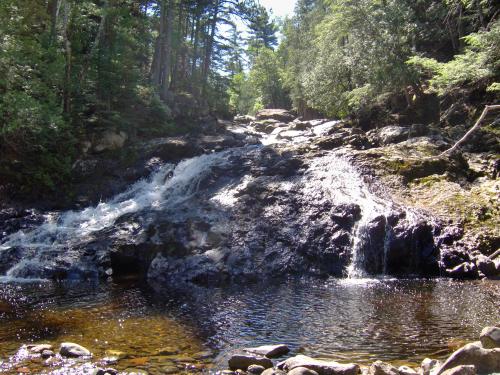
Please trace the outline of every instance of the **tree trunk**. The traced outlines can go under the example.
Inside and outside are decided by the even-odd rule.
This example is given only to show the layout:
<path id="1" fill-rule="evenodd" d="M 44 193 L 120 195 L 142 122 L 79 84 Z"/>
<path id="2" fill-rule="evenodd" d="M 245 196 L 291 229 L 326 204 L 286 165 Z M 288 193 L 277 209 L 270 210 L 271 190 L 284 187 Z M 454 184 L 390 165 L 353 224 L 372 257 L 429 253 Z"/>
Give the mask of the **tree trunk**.
<path id="1" fill-rule="evenodd" d="M 165 29 L 167 5 L 166 6 L 167 0 L 163 0 L 161 4 L 160 12 L 159 29 L 159 33 L 155 43 L 155 49 L 151 66 L 150 74 L 150 78 L 153 85 L 159 89 L 161 85 L 162 67 L 162 59 L 163 55 L 162 52 L 164 49 L 165 33 Z"/>
<path id="2" fill-rule="evenodd" d="M 213 50 L 216 30 L 218 18 L 219 8 L 219 0 L 215 0 L 213 10 L 211 22 L 210 27 L 210 34 L 207 43 L 204 60 L 202 72 L 203 91 L 206 92 L 207 85 L 209 72 Z"/>
<path id="3" fill-rule="evenodd" d="M 174 0 L 165 1 L 165 6 L 168 10 L 166 17 L 164 44 L 162 52 L 163 56 L 162 58 L 163 66 L 162 68 L 163 72 L 163 77 L 161 89 L 161 95 L 164 100 L 167 100 L 169 95 L 169 90 L 171 70 L 172 52 L 172 33 L 174 17 Z"/>
<path id="4" fill-rule="evenodd" d="M 72 56 L 71 43 L 69 39 L 69 25 L 71 14 L 71 4 L 68 0 L 64 3 L 63 28 L 64 47 L 65 53 L 65 78 L 63 92 L 63 109 L 65 113 L 69 113 L 71 109 L 71 82 Z"/>
<path id="5" fill-rule="evenodd" d="M 54 44 L 56 40 L 57 26 L 60 9 L 61 4 L 61 0 L 50 0 L 47 7 L 47 11 L 50 16 L 51 20 L 50 29 L 50 44 Z"/>

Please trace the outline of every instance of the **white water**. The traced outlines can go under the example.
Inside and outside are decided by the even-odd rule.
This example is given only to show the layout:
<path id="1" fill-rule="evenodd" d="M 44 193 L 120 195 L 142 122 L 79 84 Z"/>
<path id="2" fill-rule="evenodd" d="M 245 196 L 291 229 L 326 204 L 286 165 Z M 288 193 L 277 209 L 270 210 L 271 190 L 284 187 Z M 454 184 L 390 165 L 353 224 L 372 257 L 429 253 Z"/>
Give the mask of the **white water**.
<path id="1" fill-rule="evenodd" d="M 321 187 L 321 190 L 327 193 L 329 200 L 335 204 L 357 204 L 361 210 L 361 218 L 356 223 L 354 228 L 352 246 L 351 263 L 347 269 L 347 276 L 350 278 L 364 278 L 366 275 L 362 267 L 362 255 L 361 251 L 363 244 L 370 240 L 368 236 L 367 227 L 371 221 L 380 216 L 386 216 L 394 207 L 393 203 L 389 200 L 383 199 L 371 192 L 368 186 L 363 180 L 361 175 L 352 164 L 343 157 L 331 152 L 328 156 L 315 159 L 311 165 L 310 170 L 311 176 L 309 177 L 305 187 L 305 193 L 311 195 Z"/>
<path id="2" fill-rule="evenodd" d="M 100 203 L 94 207 L 89 207 L 80 211 L 67 211 L 60 214 L 47 214 L 45 223 L 29 231 L 18 231 L 5 238 L 0 246 L 0 252 L 12 247 L 22 247 L 32 254 L 27 257 L 9 270 L 6 275 L 10 280 L 23 274 L 23 270 L 28 267 L 40 266 L 43 261 L 48 261 L 44 257 L 45 253 L 58 248 L 62 251 L 86 240 L 93 233 L 113 226 L 117 219 L 126 214 L 147 210 L 157 210 L 172 207 L 185 201 L 198 191 L 201 182 L 215 165 L 222 165 L 227 162 L 229 152 L 207 154 L 182 161 L 176 166 L 169 164 L 163 166 L 149 178 L 138 181 L 123 193 L 119 194 L 109 201 Z"/>

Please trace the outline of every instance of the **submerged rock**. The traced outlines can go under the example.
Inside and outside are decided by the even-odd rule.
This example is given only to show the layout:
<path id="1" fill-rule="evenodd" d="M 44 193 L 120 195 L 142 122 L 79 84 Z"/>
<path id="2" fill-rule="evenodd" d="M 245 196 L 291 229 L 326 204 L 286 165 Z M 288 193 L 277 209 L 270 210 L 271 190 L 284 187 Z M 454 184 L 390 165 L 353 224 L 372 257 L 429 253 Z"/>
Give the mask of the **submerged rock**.
<path id="1" fill-rule="evenodd" d="M 333 361 L 327 361 L 315 359 L 304 355 L 299 355 L 288 359 L 278 365 L 278 367 L 288 371 L 290 371 L 296 368 L 305 368 L 316 371 L 320 375 L 355 375 L 359 373 L 359 366 L 355 364 L 343 364 Z"/>
<path id="2" fill-rule="evenodd" d="M 247 373 L 253 375 L 258 375 L 262 374 L 265 370 L 265 367 L 258 365 L 250 365 L 247 370 Z"/>
<path id="3" fill-rule="evenodd" d="M 231 357 L 228 362 L 229 368 L 232 370 L 236 370 L 240 369 L 242 370 L 246 370 L 252 365 L 258 365 L 263 367 L 267 369 L 273 367 L 273 363 L 269 358 L 257 356 L 237 354 Z"/>
<path id="4" fill-rule="evenodd" d="M 290 350 L 287 345 L 281 344 L 279 345 L 266 345 L 253 348 L 245 348 L 244 350 L 251 353 L 262 355 L 269 358 L 274 358 L 279 357 L 288 353 Z"/>
<path id="5" fill-rule="evenodd" d="M 62 356 L 71 357 L 91 356 L 91 352 L 89 350 L 82 346 L 74 343 L 66 342 L 61 344 L 59 352 Z"/>

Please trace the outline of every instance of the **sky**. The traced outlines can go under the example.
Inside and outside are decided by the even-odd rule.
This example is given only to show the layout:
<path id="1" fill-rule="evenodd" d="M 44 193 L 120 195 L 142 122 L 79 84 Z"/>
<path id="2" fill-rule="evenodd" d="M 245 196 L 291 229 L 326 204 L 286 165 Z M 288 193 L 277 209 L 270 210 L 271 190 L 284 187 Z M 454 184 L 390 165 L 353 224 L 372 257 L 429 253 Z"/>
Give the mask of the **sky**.
<path id="1" fill-rule="evenodd" d="M 278 17 L 292 16 L 295 4 L 295 0 L 260 0 L 260 3 L 268 9 L 272 9 L 274 15 Z"/>

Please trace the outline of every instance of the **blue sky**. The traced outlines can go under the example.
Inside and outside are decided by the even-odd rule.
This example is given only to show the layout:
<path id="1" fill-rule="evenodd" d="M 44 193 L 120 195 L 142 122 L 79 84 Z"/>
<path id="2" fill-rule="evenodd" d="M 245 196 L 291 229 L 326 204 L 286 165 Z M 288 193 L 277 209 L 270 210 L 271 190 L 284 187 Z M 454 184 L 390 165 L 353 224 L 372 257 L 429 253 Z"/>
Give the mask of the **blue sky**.
<path id="1" fill-rule="evenodd" d="M 260 0 L 260 3 L 268 9 L 272 9 L 274 15 L 279 17 L 290 16 L 293 14 L 293 10 L 295 5 L 295 0 Z"/>

